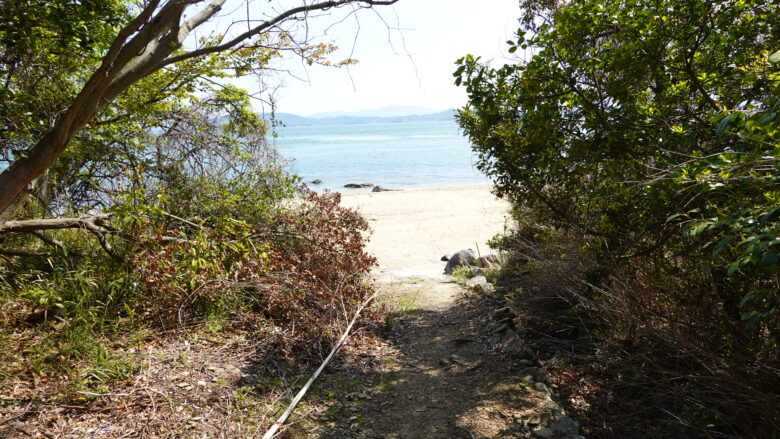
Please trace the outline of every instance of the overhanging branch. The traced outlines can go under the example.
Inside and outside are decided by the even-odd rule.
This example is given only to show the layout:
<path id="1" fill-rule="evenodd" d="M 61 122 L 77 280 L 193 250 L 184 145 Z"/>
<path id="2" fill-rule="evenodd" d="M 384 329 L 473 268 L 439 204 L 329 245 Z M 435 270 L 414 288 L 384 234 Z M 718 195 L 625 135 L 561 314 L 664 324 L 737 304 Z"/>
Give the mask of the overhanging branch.
<path id="1" fill-rule="evenodd" d="M 217 45 L 194 50 L 175 56 L 168 58 L 158 65 L 157 70 L 171 64 L 192 58 L 228 50 L 249 39 L 297 15 L 312 12 L 336 8 L 350 4 L 359 3 L 367 6 L 392 5 L 399 0 L 331 0 L 310 5 L 306 5 L 290 9 L 272 18 L 232 39 L 227 42 Z M 180 42 L 182 33 L 188 32 L 187 27 L 191 24 L 187 21 L 180 31 Z"/>

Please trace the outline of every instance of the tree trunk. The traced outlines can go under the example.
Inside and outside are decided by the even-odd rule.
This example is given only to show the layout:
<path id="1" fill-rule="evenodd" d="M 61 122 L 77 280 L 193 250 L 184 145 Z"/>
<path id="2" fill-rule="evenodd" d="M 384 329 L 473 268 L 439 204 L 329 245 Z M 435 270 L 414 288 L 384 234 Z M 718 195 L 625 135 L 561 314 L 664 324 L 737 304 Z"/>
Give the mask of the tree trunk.
<path id="1" fill-rule="evenodd" d="M 52 166 L 68 145 L 70 138 L 64 134 L 60 122 L 48 133 L 30 150 L 28 155 L 15 161 L 0 174 L 0 220 L 9 219 L 16 209 L 21 206 L 27 195 L 26 190 L 29 184 L 33 182 Z"/>

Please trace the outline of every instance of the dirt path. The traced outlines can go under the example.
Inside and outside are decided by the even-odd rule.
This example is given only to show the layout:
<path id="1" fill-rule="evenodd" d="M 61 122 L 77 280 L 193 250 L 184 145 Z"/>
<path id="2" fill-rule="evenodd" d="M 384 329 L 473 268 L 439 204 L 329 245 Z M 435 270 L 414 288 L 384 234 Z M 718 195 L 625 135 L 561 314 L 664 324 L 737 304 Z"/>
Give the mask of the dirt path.
<path id="1" fill-rule="evenodd" d="M 355 387 L 321 416 L 318 424 L 308 427 L 308 437 L 329 438 L 473 438 L 574 437 L 542 427 L 563 415 L 559 406 L 552 401 L 540 369 L 534 367 L 529 360 L 511 360 L 500 350 L 499 315 L 491 313 L 497 302 L 495 298 L 477 297 L 464 297 L 464 288 L 443 276 L 435 278 L 406 277 L 384 278 L 381 286 L 397 305 L 398 309 L 386 338 L 387 345 L 364 355 L 364 371 L 355 373 L 363 385 Z"/>
<path id="2" fill-rule="evenodd" d="M 530 359 L 509 358 L 501 347 L 506 326 L 498 309 L 503 306 L 500 292 L 490 295 L 471 293 L 448 276 L 441 275 L 444 263 L 439 260 L 441 255 L 474 246 L 489 251 L 485 242 L 494 235 L 505 231 L 507 204 L 493 197 L 486 186 L 344 196 L 343 204 L 359 209 L 369 221 L 374 231 L 368 248 L 378 257 L 380 267 L 375 277 L 385 303 L 391 310 L 379 346 L 352 353 L 327 376 L 320 390 L 332 399 L 314 410 L 313 422 L 303 422 L 291 437 L 341 438 L 465 438 L 516 438 L 524 437 L 571 438 L 576 430 L 560 424 L 555 431 L 544 427 L 557 418 L 569 422 L 551 396 L 543 371 Z"/>

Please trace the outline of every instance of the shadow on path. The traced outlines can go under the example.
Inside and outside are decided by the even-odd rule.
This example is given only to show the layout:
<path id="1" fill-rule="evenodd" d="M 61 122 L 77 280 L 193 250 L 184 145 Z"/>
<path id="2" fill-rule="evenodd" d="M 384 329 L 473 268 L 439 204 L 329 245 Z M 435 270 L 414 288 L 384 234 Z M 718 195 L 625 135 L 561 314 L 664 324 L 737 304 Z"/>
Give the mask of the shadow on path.
<path id="1" fill-rule="evenodd" d="M 352 399 L 332 407 L 317 428 L 310 432 L 313 438 L 463 438 L 530 437 L 530 428 L 550 415 L 555 406 L 544 391 L 534 389 L 532 380 L 527 375 L 529 362 L 513 362 L 502 357 L 497 351 L 498 335 L 490 334 L 498 324 L 490 311 L 496 308 L 496 299 L 459 297 L 460 287 L 454 284 L 428 279 L 406 283 L 400 290 L 418 290 L 423 309 L 409 310 L 398 316 L 386 339 L 392 347 L 373 362 L 378 368 L 364 372 L 373 375 L 373 386 Z M 429 297 L 433 292 L 443 301 Z"/>

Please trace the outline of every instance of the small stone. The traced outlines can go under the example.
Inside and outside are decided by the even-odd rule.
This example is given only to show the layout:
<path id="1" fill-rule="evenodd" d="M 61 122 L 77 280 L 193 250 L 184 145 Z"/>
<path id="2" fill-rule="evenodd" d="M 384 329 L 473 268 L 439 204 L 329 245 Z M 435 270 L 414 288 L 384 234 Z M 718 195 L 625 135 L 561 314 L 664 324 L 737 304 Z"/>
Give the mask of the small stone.
<path id="1" fill-rule="evenodd" d="M 579 424 L 575 420 L 567 416 L 565 416 L 560 419 L 556 421 L 549 425 L 549 428 L 553 430 L 562 434 L 569 435 L 579 435 Z"/>
<path id="2" fill-rule="evenodd" d="M 522 424 L 516 422 L 510 422 L 505 428 L 505 432 L 510 433 L 523 431 L 524 427 Z"/>
<path id="3" fill-rule="evenodd" d="M 552 414 L 560 415 L 556 417 L 564 416 L 565 414 L 560 406 L 554 401 L 551 399 L 549 394 L 545 394 L 545 400 L 542 404 L 542 408 L 549 410 Z"/>
<path id="4" fill-rule="evenodd" d="M 479 285 L 487 283 L 487 279 L 483 276 L 476 276 L 466 281 L 466 286 L 470 288 L 473 288 L 478 286 Z"/>
<path id="5" fill-rule="evenodd" d="M 452 365 L 452 360 L 448 359 L 450 358 L 443 357 L 445 358 L 442 358 L 438 361 L 439 365 L 446 367 Z"/>
<path id="6" fill-rule="evenodd" d="M 532 375 L 528 374 L 526 375 L 524 375 L 521 377 L 521 381 L 528 384 L 532 384 L 534 382 L 534 378 Z"/>
<path id="7" fill-rule="evenodd" d="M 540 391 L 547 393 L 549 393 L 549 390 L 545 384 L 541 382 L 537 382 L 533 384 L 534 389 Z"/>
<path id="8" fill-rule="evenodd" d="M 547 373 L 542 369 L 538 367 L 527 367 L 520 372 L 526 374 L 530 374 L 534 377 L 534 381 L 541 382 L 547 382 L 549 377 Z"/>
<path id="9" fill-rule="evenodd" d="M 444 255 L 439 259 L 442 261 L 449 261 L 449 255 L 446 254 Z"/>
<path id="10" fill-rule="evenodd" d="M 199 386 L 206 386 L 207 383 L 205 381 L 201 380 L 200 380 L 195 383 Z"/>
<path id="11" fill-rule="evenodd" d="M 484 283 L 486 284 L 481 284 L 476 288 L 477 292 L 484 294 L 491 294 L 495 292 L 495 288 L 492 284 L 488 283 Z"/>
<path id="12" fill-rule="evenodd" d="M 538 437 L 544 439 L 551 439 L 555 437 L 555 432 L 551 429 L 549 428 L 544 427 L 533 430 L 532 433 L 535 437 Z"/>
<path id="13" fill-rule="evenodd" d="M 322 180 L 320 179 L 315 179 L 310 183 L 313 184 L 318 185 L 322 183 Z"/>
<path id="14" fill-rule="evenodd" d="M 521 359 L 532 360 L 535 356 L 534 352 L 526 346 L 522 342 L 515 332 L 511 330 L 507 330 L 501 338 L 500 344 L 504 351 L 512 358 Z"/>

